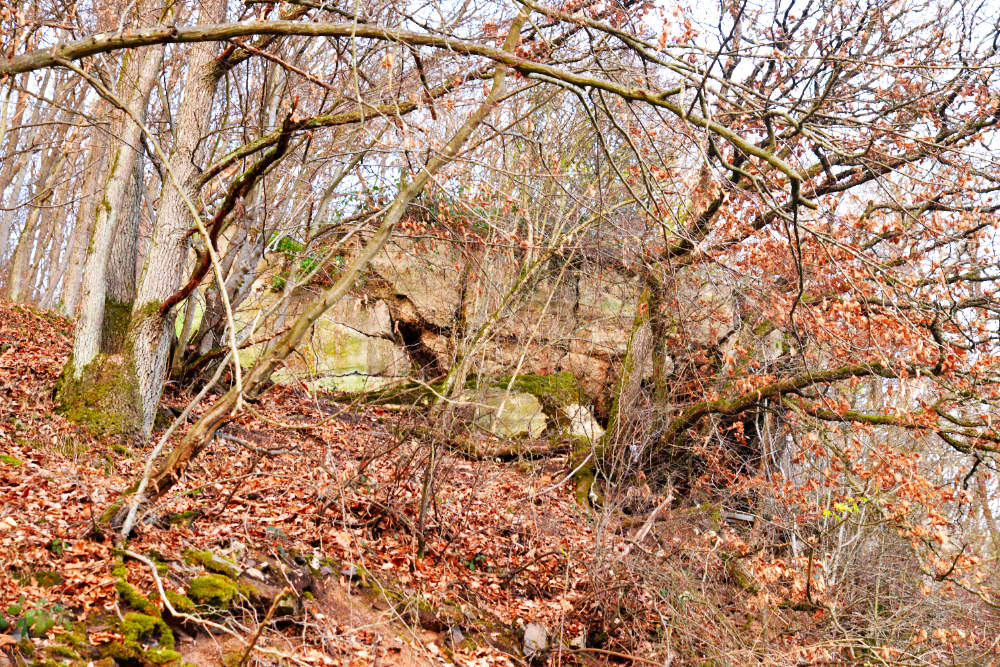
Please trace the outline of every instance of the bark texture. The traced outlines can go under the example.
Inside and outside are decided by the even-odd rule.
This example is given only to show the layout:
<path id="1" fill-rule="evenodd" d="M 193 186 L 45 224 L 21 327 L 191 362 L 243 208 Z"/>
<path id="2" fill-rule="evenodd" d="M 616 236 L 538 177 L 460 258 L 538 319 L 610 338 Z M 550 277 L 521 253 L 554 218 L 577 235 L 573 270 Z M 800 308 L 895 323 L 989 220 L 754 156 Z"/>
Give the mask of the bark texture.
<path id="1" fill-rule="evenodd" d="M 137 382 L 134 372 L 123 361 L 122 354 L 134 291 L 139 209 L 142 193 L 142 129 L 133 119 L 144 122 L 148 101 L 162 61 L 162 46 L 127 54 L 118 86 L 120 100 L 128 107 L 128 113 L 120 111 L 115 126 L 117 139 L 107 158 L 106 180 L 95 215 L 82 281 L 82 308 L 74 338 L 73 352 L 63 372 L 57 391 L 60 408 L 71 419 L 85 424 L 96 432 L 130 436 L 141 430 L 142 415 L 135 407 Z"/>
<path id="2" fill-rule="evenodd" d="M 141 415 L 140 431 L 147 438 L 151 432 L 168 365 L 171 336 L 171 313 L 160 314 L 160 305 L 180 287 L 188 253 L 188 230 L 194 225 L 186 202 L 195 200 L 198 190 L 199 165 L 204 137 L 207 133 L 218 80 L 218 69 L 213 66 L 218 46 L 213 43 L 200 43 L 190 50 L 182 104 L 175 124 L 176 142 L 169 156 L 173 177 L 166 179 L 153 230 L 153 235 L 140 279 L 126 337 L 125 363 L 136 382 L 136 395 Z M 199 23 L 209 23 L 222 20 L 226 4 L 218 0 L 207 0 L 200 5 Z M 174 184 L 174 177 L 181 189 Z"/>

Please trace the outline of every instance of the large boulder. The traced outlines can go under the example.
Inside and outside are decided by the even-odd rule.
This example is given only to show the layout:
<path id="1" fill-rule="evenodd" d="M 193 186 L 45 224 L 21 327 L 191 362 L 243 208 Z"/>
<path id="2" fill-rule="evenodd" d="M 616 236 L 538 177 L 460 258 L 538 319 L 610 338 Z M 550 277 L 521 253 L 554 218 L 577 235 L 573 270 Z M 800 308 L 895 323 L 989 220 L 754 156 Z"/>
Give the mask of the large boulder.
<path id="1" fill-rule="evenodd" d="M 300 381 L 318 389 L 327 390 L 357 390 L 374 388 L 384 383 L 372 378 L 391 379 L 406 376 L 412 367 L 404 350 L 390 340 L 368 335 L 334 320 L 325 317 L 316 323 L 309 335 L 297 348 L 297 354 L 289 356 L 283 367 L 274 373 L 273 380 L 279 384 Z"/>
<path id="2" fill-rule="evenodd" d="M 585 438 L 591 442 L 598 442 L 604 434 L 604 429 L 596 419 L 590 407 L 574 403 L 562 407 L 561 411 L 566 421 L 566 432 L 572 436 Z"/>
<path id="3" fill-rule="evenodd" d="M 507 393 L 504 389 L 488 388 L 469 392 L 462 396 L 462 400 L 474 405 L 474 423 L 485 430 L 505 438 L 540 438 L 545 432 L 548 425 L 547 418 L 538 399 L 529 393 L 512 391 Z"/>
<path id="4" fill-rule="evenodd" d="M 371 261 L 371 267 L 375 273 L 391 285 L 396 295 L 404 296 L 413 305 L 420 316 L 436 327 L 445 328 L 450 327 L 461 304 L 461 285 L 457 277 L 457 267 L 461 260 L 460 254 L 451 245 L 442 243 L 420 246 L 410 242 L 389 245 Z"/>

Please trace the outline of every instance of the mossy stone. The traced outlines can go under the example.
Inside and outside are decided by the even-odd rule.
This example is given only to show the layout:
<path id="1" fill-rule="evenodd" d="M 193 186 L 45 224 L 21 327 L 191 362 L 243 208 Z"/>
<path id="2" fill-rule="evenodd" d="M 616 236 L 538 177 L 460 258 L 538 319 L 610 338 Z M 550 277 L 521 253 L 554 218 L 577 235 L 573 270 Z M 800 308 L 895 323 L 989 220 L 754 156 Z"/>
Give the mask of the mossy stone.
<path id="1" fill-rule="evenodd" d="M 167 599 L 176 612 L 187 614 L 194 614 L 196 610 L 196 604 L 186 595 L 169 590 L 165 590 L 165 594 Z"/>
<path id="2" fill-rule="evenodd" d="M 161 648 L 174 649 L 174 636 L 171 630 L 161 618 L 135 612 L 129 612 L 124 615 L 121 624 L 121 630 L 126 642 L 137 642 L 142 639 L 155 637 Z"/>
<path id="3" fill-rule="evenodd" d="M 225 576 L 218 574 L 212 574 L 201 577 L 197 577 L 190 582 L 187 592 L 187 596 L 196 603 L 219 609 L 227 609 L 231 601 L 238 594 L 238 587 L 235 581 Z"/>
<path id="4" fill-rule="evenodd" d="M 190 549 L 183 552 L 184 563 L 200 565 L 210 572 L 224 575 L 231 578 L 237 578 L 241 570 L 236 563 L 229 559 L 222 557 L 207 550 L 198 550 Z"/>
<path id="5" fill-rule="evenodd" d="M 572 373 L 564 371 L 550 374 L 522 374 L 515 377 L 510 389 L 531 394 L 539 400 L 547 411 L 555 408 L 577 403 L 589 403 L 589 399 L 586 395 L 579 380 Z M 505 388 L 510 384 L 511 376 L 502 376 L 495 381 L 494 386 Z"/>
<path id="6" fill-rule="evenodd" d="M 148 599 L 142 595 L 127 581 L 128 571 L 127 567 L 120 562 L 113 567 L 111 573 L 116 579 L 116 591 L 121 602 L 127 607 L 149 615 L 160 616 L 159 608 Z"/>
<path id="7" fill-rule="evenodd" d="M 181 654 L 171 649 L 147 649 L 143 654 L 143 661 L 151 666 L 158 666 L 165 667 L 179 665 L 182 658 Z"/>

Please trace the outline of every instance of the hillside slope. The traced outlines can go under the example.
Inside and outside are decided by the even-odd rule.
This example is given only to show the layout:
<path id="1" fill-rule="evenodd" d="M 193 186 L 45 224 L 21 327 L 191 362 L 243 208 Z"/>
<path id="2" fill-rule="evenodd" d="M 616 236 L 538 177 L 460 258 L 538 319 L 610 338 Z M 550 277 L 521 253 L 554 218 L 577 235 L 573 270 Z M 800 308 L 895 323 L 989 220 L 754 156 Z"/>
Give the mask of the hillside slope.
<path id="1" fill-rule="evenodd" d="M 9 664 L 237 665 L 247 652 L 247 664 L 344 665 L 456 664 L 461 665 L 582 664 L 803 664 L 843 662 L 864 646 L 822 605 L 779 603 L 802 595 L 803 582 L 779 560 L 752 550 L 740 534 L 720 523 L 710 508 L 674 507 L 626 528 L 614 514 L 578 505 L 563 455 L 508 461 L 468 460 L 420 436 L 420 416 L 403 410 L 342 405 L 289 388 L 273 388 L 223 432 L 162 505 L 142 522 L 123 553 L 99 520 L 104 510 L 142 469 L 146 450 L 91 436 L 56 413 L 50 394 L 70 348 L 71 325 L 63 318 L 3 302 L 0 306 L 0 569 L 0 645 Z M 912 654 L 925 663 L 950 642 L 989 643 L 988 614 L 956 636 L 927 640 Z M 435 471 L 432 491 L 423 505 L 425 472 L 433 450 Z M 166 403 L 180 408 L 190 397 L 174 388 Z"/>

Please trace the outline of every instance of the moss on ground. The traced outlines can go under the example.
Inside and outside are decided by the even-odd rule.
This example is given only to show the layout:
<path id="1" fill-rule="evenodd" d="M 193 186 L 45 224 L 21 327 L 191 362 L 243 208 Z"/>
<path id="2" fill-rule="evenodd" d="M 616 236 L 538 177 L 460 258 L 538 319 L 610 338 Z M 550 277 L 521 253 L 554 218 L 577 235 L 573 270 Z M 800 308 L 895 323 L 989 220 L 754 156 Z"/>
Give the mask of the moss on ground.
<path id="1" fill-rule="evenodd" d="M 183 552 L 184 562 L 193 565 L 200 565 L 208 571 L 224 575 L 231 578 L 239 577 L 240 569 L 235 562 L 206 550 L 200 550 L 188 549 Z"/>
<path id="2" fill-rule="evenodd" d="M 238 587 L 235 581 L 220 574 L 211 574 L 202 577 L 198 577 L 190 581 L 187 591 L 187 595 L 194 603 L 208 606 L 216 609 L 223 610 L 228 608 L 232 600 L 238 594 Z"/>
<path id="3" fill-rule="evenodd" d="M 6 454 L 0 454 L 0 462 L 4 462 L 3 463 L 13 467 L 17 467 L 22 466 L 24 462 L 10 455 Z"/>
<path id="4" fill-rule="evenodd" d="M 62 645 L 55 645 L 44 648 L 45 653 L 52 658 L 76 661 L 82 661 L 83 659 L 81 655 L 76 651 L 68 646 Z"/>
<path id="5" fill-rule="evenodd" d="M 47 588 L 62 584 L 65 580 L 63 576 L 57 572 L 50 570 L 45 570 L 34 573 L 35 580 L 40 587 Z"/>
<path id="6" fill-rule="evenodd" d="M 159 616 L 160 612 L 157 606 L 148 599 L 142 595 L 127 581 L 128 573 L 128 569 L 124 564 L 119 562 L 112 568 L 111 572 L 116 580 L 115 586 L 119 599 L 124 606 L 149 615 Z"/>
<path id="7" fill-rule="evenodd" d="M 168 525 L 181 525 L 188 526 L 196 519 L 202 515 L 202 512 L 198 510 L 189 510 L 168 515 L 165 518 Z"/>

